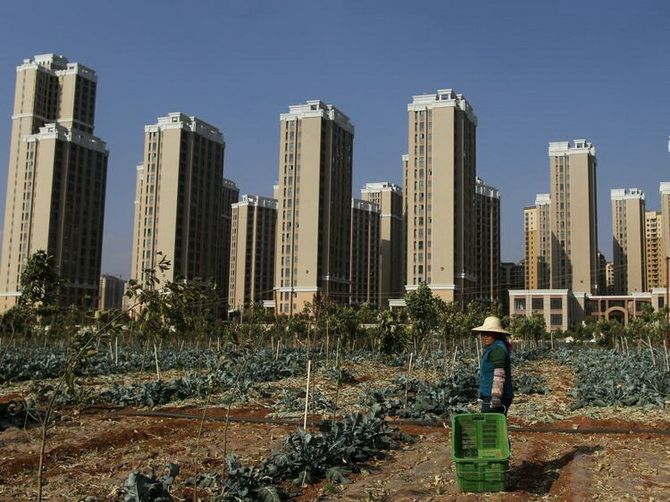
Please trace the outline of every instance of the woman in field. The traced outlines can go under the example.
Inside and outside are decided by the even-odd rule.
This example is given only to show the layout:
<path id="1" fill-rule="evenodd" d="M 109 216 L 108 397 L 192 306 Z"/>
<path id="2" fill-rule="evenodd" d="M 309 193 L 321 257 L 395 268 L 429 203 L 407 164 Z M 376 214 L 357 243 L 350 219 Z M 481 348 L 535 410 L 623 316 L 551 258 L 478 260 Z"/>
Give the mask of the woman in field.
<path id="1" fill-rule="evenodd" d="M 482 404 L 481 412 L 486 413 L 502 413 L 506 415 L 513 398 L 513 385 L 511 369 L 511 344 L 507 338 L 511 334 L 504 330 L 498 317 L 491 316 L 486 318 L 482 326 L 475 327 L 472 331 L 480 335 L 482 343 L 484 349 L 480 365 L 480 379 L 479 392 Z"/>

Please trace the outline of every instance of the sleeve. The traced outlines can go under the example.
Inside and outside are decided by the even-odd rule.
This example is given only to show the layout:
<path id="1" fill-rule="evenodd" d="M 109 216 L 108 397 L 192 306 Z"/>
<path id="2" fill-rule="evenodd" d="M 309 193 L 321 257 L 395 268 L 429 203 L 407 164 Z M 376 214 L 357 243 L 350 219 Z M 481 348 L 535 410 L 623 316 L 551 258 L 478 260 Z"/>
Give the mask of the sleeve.
<path id="1" fill-rule="evenodd" d="M 496 347 L 489 353 L 489 361 L 493 366 L 495 368 L 505 368 L 505 364 L 506 354 L 504 349 L 500 347 Z"/>

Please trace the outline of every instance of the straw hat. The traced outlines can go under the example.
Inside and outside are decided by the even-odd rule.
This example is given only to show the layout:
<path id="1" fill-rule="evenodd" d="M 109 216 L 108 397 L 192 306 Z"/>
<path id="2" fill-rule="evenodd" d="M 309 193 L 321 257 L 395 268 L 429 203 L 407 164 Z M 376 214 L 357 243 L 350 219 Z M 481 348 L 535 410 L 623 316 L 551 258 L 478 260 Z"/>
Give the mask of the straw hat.
<path id="1" fill-rule="evenodd" d="M 495 316 L 488 316 L 484 321 L 483 325 L 472 329 L 473 333 L 474 332 L 497 333 L 506 335 L 510 335 L 510 333 L 502 328 L 501 322 L 499 318 Z"/>

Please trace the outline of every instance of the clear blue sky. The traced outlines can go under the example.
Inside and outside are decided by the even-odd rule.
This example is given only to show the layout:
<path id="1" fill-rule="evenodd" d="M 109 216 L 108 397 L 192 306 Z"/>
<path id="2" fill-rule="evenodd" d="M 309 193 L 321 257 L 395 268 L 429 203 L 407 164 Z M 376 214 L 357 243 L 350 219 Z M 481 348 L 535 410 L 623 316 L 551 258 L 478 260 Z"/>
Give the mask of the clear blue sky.
<path id="1" fill-rule="evenodd" d="M 270 195 L 278 170 L 278 118 L 290 105 L 317 98 L 333 104 L 349 115 L 356 128 L 354 150 L 354 196 L 365 182 L 387 180 L 401 183 L 401 155 L 407 150 L 407 104 L 413 95 L 450 87 L 466 95 L 478 117 L 478 174 L 502 192 L 503 260 L 516 261 L 523 257 L 522 207 L 533 203 L 535 194 L 549 191 L 547 142 L 586 137 L 596 145 L 598 161 L 599 248 L 611 257 L 610 188 L 639 187 L 646 191 L 648 208 L 658 209 L 658 182 L 670 179 L 667 139 L 670 132 L 670 3 L 666 0 L 606 1 L 474 1 L 466 2 L 318 1 L 89 1 L 3 2 L 0 29 L 0 203 L 3 211 L 16 65 L 35 54 L 54 52 L 96 69 L 99 79 L 95 133 L 107 142 L 110 153 L 102 272 L 129 275 L 135 170 L 142 157 L 143 126 L 173 110 L 195 115 L 221 128 L 226 138 L 225 176 L 237 182 L 242 192 Z"/>

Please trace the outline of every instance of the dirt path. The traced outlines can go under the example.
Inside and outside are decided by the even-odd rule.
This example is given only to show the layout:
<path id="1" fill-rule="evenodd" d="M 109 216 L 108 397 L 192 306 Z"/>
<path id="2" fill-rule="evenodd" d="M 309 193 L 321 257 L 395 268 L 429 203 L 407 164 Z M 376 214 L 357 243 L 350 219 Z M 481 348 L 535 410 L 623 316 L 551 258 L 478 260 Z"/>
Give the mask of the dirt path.
<path id="1" fill-rule="evenodd" d="M 455 471 L 450 458 L 451 449 L 447 430 L 425 434 L 414 444 L 394 453 L 391 460 L 370 467 L 368 471 L 356 477 L 352 484 L 333 487 L 326 483 L 302 500 L 347 501 L 388 501 L 507 500 L 524 501 L 547 500 L 575 501 L 586 500 L 670 500 L 670 481 L 667 476 L 670 459 L 670 437 L 631 435 L 592 435 L 511 433 L 513 453 L 508 480 L 508 492 L 489 494 L 467 494 L 459 492 L 456 484 Z"/>

